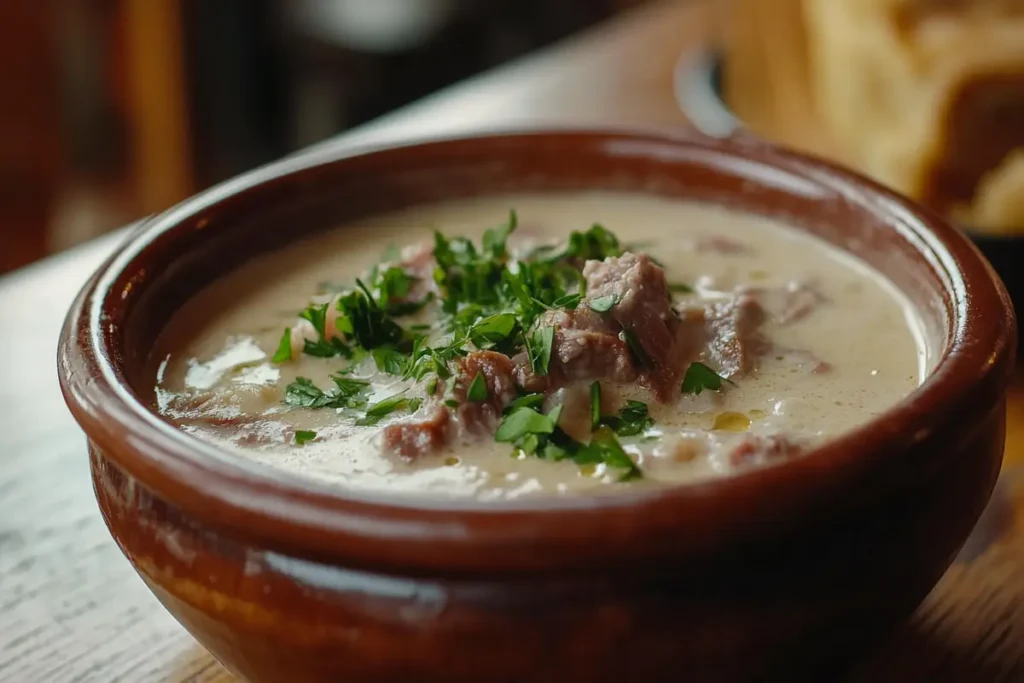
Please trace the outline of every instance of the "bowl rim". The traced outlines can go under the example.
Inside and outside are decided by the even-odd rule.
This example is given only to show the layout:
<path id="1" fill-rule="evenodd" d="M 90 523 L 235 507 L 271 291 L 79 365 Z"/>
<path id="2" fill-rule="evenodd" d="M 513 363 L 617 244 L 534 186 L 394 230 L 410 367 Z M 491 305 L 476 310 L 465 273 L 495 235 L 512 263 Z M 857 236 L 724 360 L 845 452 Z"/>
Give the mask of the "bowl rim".
<path id="1" fill-rule="evenodd" d="M 1013 366 L 1016 332 L 1013 308 L 999 279 L 969 240 L 934 213 L 857 174 L 821 160 L 745 137 L 711 138 L 691 131 L 632 127 L 543 129 L 442 137 L 392 145 L 342 149 L 282 160 L 220 184 L 152 218 L 131 234 L 84 287 L 68 314 L 58 349 L 58 373 L 65 400 L 95 449 L 94 458 L 108 458 L 161 500 L 223 532 L 275 549 L 304 556 L 333 558 L 361 564 L 463 572 L 536 571 L 621 564 L 624 558 L 639 560 L 717 551 L 733 542 L 834 500 L 852 485 L 871 479 L 872 472 L 934 436 L 947 417 L 1000 403 Z M 791 461 L 730 476 L 679 486 L 634 490 L 593 497 L 558 497 L 494 502 L 396 496 L 350 491 L 309 481 L 227 453 L 171 426 L 134 396 L 110 343 L 113 331 L 104 319 L 105 305 L 124 294 L 117 286 L 121 274 L 161 236 L 197 219 L 212 206 L 326 166 L 356 164 L 369 158 L 381 163 L 408 153 L 427 158 L 470 144 L 476 153 L 538 143 L 613 153 L 616 145 L 647 146 L 650 155 L 672 151 L 709 164 L 757 164 L 831 190 L 883 217 L 941 274 L 949 305 L 949 341 L 929 375 L 908 397 L 875 419 Z"/>

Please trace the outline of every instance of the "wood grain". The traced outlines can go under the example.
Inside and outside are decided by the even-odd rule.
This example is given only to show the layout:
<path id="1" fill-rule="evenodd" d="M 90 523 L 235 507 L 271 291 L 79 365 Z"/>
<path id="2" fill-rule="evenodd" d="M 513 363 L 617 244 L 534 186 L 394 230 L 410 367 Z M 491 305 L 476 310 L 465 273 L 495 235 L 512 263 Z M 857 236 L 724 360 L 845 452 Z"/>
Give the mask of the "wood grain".
<path id="1" fill-rule="evenodd" d="M 89 244 L 0 280 L 0 583 L 0 681 L 22 683 L 192 681 L 221 683 L 232 680 L 158 604 L 124 559 L 103 525 L 90 490 L 84 439 L 62 403 L 55 375 L 56 342 L 63 316 L 77 290 L 123 236 L 117 234 Z M 643 9 L 552 50 L 471 81 L 330 143 L 328 147 L 374 143 L 419 135 L 532 123 L 683 124 L 672 93 L 673 70 L 680 53 L 699 47 L 708 34 L 709 6 L 702 2 L 668 2 Z M 939 683 L 1009 683 L 1024 679 L 1024 503 L 1024 376 L 1010 396 L 1007 464 L 996 498 L 972 543 L 905 630 L 878 652 L 864 660 L 849 680 L 855 683 L 933 681 Z"/>

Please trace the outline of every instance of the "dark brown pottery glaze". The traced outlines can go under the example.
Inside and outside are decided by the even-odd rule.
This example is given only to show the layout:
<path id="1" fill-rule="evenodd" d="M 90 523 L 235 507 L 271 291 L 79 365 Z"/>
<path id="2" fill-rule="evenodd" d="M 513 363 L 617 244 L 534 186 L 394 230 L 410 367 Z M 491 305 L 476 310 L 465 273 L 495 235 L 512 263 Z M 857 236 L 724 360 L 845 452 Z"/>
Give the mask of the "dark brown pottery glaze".
<path id="1" fill-rule="evenodd" d="M 402 681 L 526 682 L 787 680 L 834 666 L 868 646 L 907 616 L 942 575 L 979 517 L 994 485 L 1003 448 L 1004 394 L 1013 360 L 1015 329 L 1010 301 L 989 266 L 966 239 L 934 215 L 857 176 L 759 142 L 714 140 L 655 132 L 572 132 L 560 131 L 432 142 L 347 156 L 282 162 L 216 188 L 150 221 L 92 280 L 69 313 L 58 357 L 65 400 L 88 435 L 95 492 L 113 537 L 159 599 L 225 666 L 249 681 Z M 928 381 L 901 404 L 865 426 L 795 461 L 730 478 L 676 488 L 625 492 L 617 496 L 508 502 L 425 502 L 308 484 L 227 454 L 178 431 L 149 411 L 153 381 L 143 370 L 147 352 L 170 313 L 220 274 L 261 252 L 366 214 L 444 198 L 518 190 L 582 189 L 628 189 L 720 203 L 785 218 L 870 262 L 902 289 L 922 314 L 936 366 Z"/>

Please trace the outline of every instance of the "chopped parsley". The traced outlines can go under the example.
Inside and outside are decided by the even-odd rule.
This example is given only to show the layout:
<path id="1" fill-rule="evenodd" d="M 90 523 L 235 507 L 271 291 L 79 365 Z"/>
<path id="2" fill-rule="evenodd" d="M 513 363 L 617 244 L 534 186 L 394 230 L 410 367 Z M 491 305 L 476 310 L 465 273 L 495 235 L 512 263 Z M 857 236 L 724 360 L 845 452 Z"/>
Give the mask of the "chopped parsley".
<path id="1" fill-rule="evenodd" d="M 598 464 L 604 464 L 608 467 L 623 471 L 617 481 L 626 481 L 642 478 L 642 471 L 624 450 L 612 430 L 606 426 L 601 426 L 593 434 L 589 443 L 579 448 L 573 456 L 573 460 L 579 465 Z"/>
<path id="2" fill-rule="evenodd" d="M 433 243 L 434 267 L 427 280 L 403 267 L 399 251 L 391 248 L 382 261 L 348 288 L 332 286 L 334 303 L 311 303 L 298 315 L 315 329 L 316 339 L 304 339 L 302 352 L 308 356 L 345 359 L 344 367 L 330 377 L 335 386 L 327 390 L 300 376 L 285 388 L 284 401 L 289 406 L 313 409 L 361 410 L 356 425 L 373 425 L 395 413 L 414 413 L 428 397 L 453 409 L 460 407 L 452 392 L 459 381 L 468 403 L 483 403 L 491 397 L 486 375 L 479 371 L 471 378 L 454 376 L 459 360 L 475 350 L 495 351 L 510 358 L 523 351 L 535 376 L 549 375 L 558 321 L 549 311 L 573 311 L 583 302 L 596 313 L 607 313 L 621 302 L 618 293 L 587 299 L 586 280 L 581 273 L 584 261 L 620 256 L 624 251 L 616 236 L 598 223 L 583 231 L 573 231 L 562 245 L 538 247 L 528 254 L 512 254 L 507 243 L 519 224 L 514 210 L 504 222 L 486 231 L 478 242 L 435 232 Z M 517 453 L 555 461 L 571 460 L 581 466 L 602 464 L 626 481 L 643 475 L 617 439 L 639 434 L 654 424 L 644 403 L 630 400 L 616 415 L 601 416 L 601 384 L 595 381 L 590 386 L 590 442 L 578 442 L 559 427 L 562 405 L 544 412 L 545 396 L 541 392 L 520 396 L 506 406 L 494 437 L 499 442 L 513 444 Z M 406 382 L 422 384 L 415 397 L 409 388 L 369 405 L 370 383 L 351 374 L 371 359 L 377 371 Z M 293 359 L 292 329 L 285 329 L 272 360 L 281 364 Z M 438 318 L 431 324 L 419 320 L 404 326 L 401 320 L 429 305 L 436 306 Z M 630 330 L 621 334 L 641 365 L 650 365 L 650 360 Z M 313 431 L 295 430 L 295 442 L 301 445 L 317 438 Z"/>
<path id="3" fill-rule="evenodd" d="M 505 412 L 508 413 L 518 408 L 525 407 L 535 409 L 542 405 L 544 400 L 544 395 L 540 393 L 534 393 L 521 396 L 515 399 L 506 407 Z"/>
<path id="4" fill-rule="evenodd" d="M 410 356 L 408 356 L 400 352 L 392 346 L 383 346 L 373 349 L 370 353 L 375 365 L 379 371 L 388 374 L 401 376 L 405 375 L 408 370 Z"/>
<path id="5" fill-rule="evenodd" d="M 646 367 L 652 367 L 652 361 L 636 337 L 635 333 L 630 329 L 626 329 L 620 334 L 627 344 L 639 365 Z"/>
<path id="6" fill-rule="evenodd" d="M 332 379 L 336 386 L 332 391 L 324 392 L 307 377 L 299 377 L 286 387 L 284 400 L 286 404 L 296 407 L 319 409 L 320 408 L 357 408 L 365 405 L 367 400 L 365 395 L 369 388 L 369 382 L 335 374 Z"/>
<path id="7" fill-rule="evenodd" d="M 733 382 L 720 375 L 703 363 L 693 361 L 688 368 L 684 376 L 681 387 L 681 393 L 686 394 L 700 395 L 705 389 L 715 391 L 721 390 L 723 383 L 735 384 Z"/>
<path id="8" fill-rule="evenodd" d="M 286 327 L 283 333 L 278 346 L 272 358 L 273 363 L 283 363 L 292 360 L 292 345 L 291 341 L 292 331 L 290 327 Z"/>
<path id="9" fill-rule="evenodd" d="M 682 283 L 669 283 L 668 288 L 670 292 L 677 293 L 689 294 L 695 291 L 692 286 Z"/>
<path id="10" fill-rule="evenodd" d="M 622 249 L 616 236 L 599 224 L 594 224 L 586 233 L 572 232 L 566 245 L 565 256 L 582 261 L 589 260 L 604 260 L 605 258 L 622 256 Z"/>
<path id="11" fill-rule="evenodd" d="M 295 443 L 299 445 L 303 445 L 316 439 L 317 435 L 315 431 L 301 430 L 296 430 L 294 435 Z"/>
<path id="12" fill-rule="evenodd" d="M 648 407 L 644 402 L 633 400 L 627 400 L 625 407 L 621 408 L 617 416 L 600 416 L 600 423 L 611 428 L 619 437 L 626 437 L 638 435 L 653 426 L 654 420 L 650 417 Z"/>
<path id="13" fill-rule="evenodd" d="M 620 297 L 616 294 L 610 294 L 587 301 L 589 306 L 594 312 L 603 313 L 608 311 L 619 303 Z"/>
<path id="14" fill-rule="evenodd" d="M 377 424 L 382 418 L 394 412 L 399 411 L 415 412 L 422 403 L 422 399 L 418 398 L 411 398 L 406 396 L 404 391 L 392 396 L 384 399 L 368 408 L 364 417 L 356 421 L 356 425 L 365 426 Z"/>
<path id="15" fill-rule="evenodd" d="M 468 388 L 467 395 L 467 400 L 471 402 L 480 403 L 485 402 L 488 398 L 489 394 L 487 385 L 483 373 L 478 371 Z"/>
<path id="16" fill-rule="evenodd" d="M 495 441 L 506 443 L 514 443 L 528 435 L 545 434 L 553 434 L 557 421 L 552 419 L 550 415 L 545 415 L 529 407 L 520 407 L 513 410 L 505 416 L 499 425 L 495 434 Z"/>
<path id="17" fill-rule="evenodd" d="M 549 370 L 554 334 L 554 328 L 549 325 L 535 329 L 526 342 L 526 348 L 532 371 L 539 376 L 546 376 Z"/>

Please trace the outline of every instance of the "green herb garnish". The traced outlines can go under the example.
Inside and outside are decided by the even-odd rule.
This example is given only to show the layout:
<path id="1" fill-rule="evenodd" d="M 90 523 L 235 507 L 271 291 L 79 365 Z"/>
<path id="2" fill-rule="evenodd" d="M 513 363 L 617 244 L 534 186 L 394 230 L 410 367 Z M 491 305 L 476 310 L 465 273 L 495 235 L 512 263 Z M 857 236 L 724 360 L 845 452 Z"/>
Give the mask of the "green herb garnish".
<path id="1" fill-rule="evenodd" d="M 733 382 L 720 375 L 703 363 L 693 361 L 688 368 L 684 376 L 681 387 L 681 393 L 698 395 L 706 389 L 716 391 L 722 388 L 723 383 L 735 384 Z"/>
<path id="2" fill-rule="evenodd" d="M 617 480 L 623 482 L 642 477 L 642 472 L 620 445 L 613 431 L 608 426 L 601 426 L 593 434 L 589 443 L 581 447 L 572 458 L 578 465 L 595 464 L 602 463 L 609 467 L 625 471 Z"/>
<path id="3" fill-rule="evenodd" d="M 648 367 L 652 367 L 652 361 L 637 339 L 635 333 L 630 329 L 626 329 L 621 334 L 637 361 L 641 366 Z"/>
<path id="4" fill-rule="evenodd" d="M 337 374 L 332 376 L 332 381 L 336 384 L 336 388 L 329 392 L 324 392 L 308 378 L 300 377 L 286 387 L 284 402 L 291 406 L 316 409 L 323 408 L 356 408 L 366 404 L 365 394 L 369 387 L 369 382 L 351 378 Z"/>
<path id="5" fill-rule="evenodd" d="M 695 291 L 691 286 L 683 283 L 669 283 L 668 288 L 670 292 L 687 294 L 692 293 Z"/>
<path id="6" fill-rule="evenodd" d="M 406 397 L 404 391 L 392 396 L 384 399 L 368 408 L 364 417 L 356 421 L 356 425 L 365 426 L 377 424 L 382 418 L 396 411 L 403 410 L 410 412 L 415 412 L 422 403 L 422 399 Z"/>
<path id="7" fill-rule="evenodd" d="M 273 363 L 283 363 L 292 360 L 292 345 L 291 341 L 292 331 L 290 327 L 286 327 L 279 342 L 279 344 L 272 358 Z"/>
<path id="8" fill-rule="evenodd" d="M 301 430 L 296 430 L 294 435 L 295 443 L 299 445 L 303 445 L 316 439 L 317 435 L 315 431 Z"/>
<path id="9" fill-rule="evenodd" d="M 371 355 L 378 370 L 387 374 L 402 376 L 406 374 L 408 367 L 410 357 L 400 352 L 391 346 L 382 346 L 372 350 Z"/>
<path id="10" fill-rule="evenodd" d="M 545 397 L 540 393 L 534 393 L 521 396 L 515 399 L 506 407 L 505 412 L 508 413 L 518 408 L 522 407 L 536 409 L 542 405 Z"/>
<path id="11" fill-rule="evenodd" d="M 504 443 L 514 443 L 528 434 L 550 434 L 554 432 L 555 422 L 548 416 L 526 407 L 520 407 L 507 414 L 500 423 L 495 434 L 495 440 Z"/>
<path id="12" fill-rule="evenodd" d="M 589 306 L 594 312 L 603 313 L 608 311 L 616 305 L 620 300 L 618 294 L 611 294 L 599 297 L 598 297 L 587 302 Z"/>
<path id="13" fill-rule="evenodd" d="M 591 431 L 596 430 L 601 422 L 601 389 L 599 381 L 594 381 L 590 386 L 590 413 Z"/>
<path id="14" fill-rule="evenodd" d="M 481 403 L 487 400 L 489 395 L 487 386 L 483 373 L 478 371 L 471 383 L 467 392 L 467 398 L 470 402 Z"/>
<path id="15" fill-rule="evenodd" d="M 641 401 L 627 400 L 626 406 L 622 408 L 616 416 L 604 416 L 600 418 L 601 424 L 608 426 L 620 437 L 626 437 L 638 435 L 653 426 L 654 421 L 649 414 L 648 406 Z"/>
<path id="16" fill-rule="evenodd" d="M 554 334 L 554 328 L 550 326 L 544 326 L 533 331 L 526 343 L 526 350 L 531 363 L 531 369 L 537 376 L 546 376 L 549 370 Z"/>

